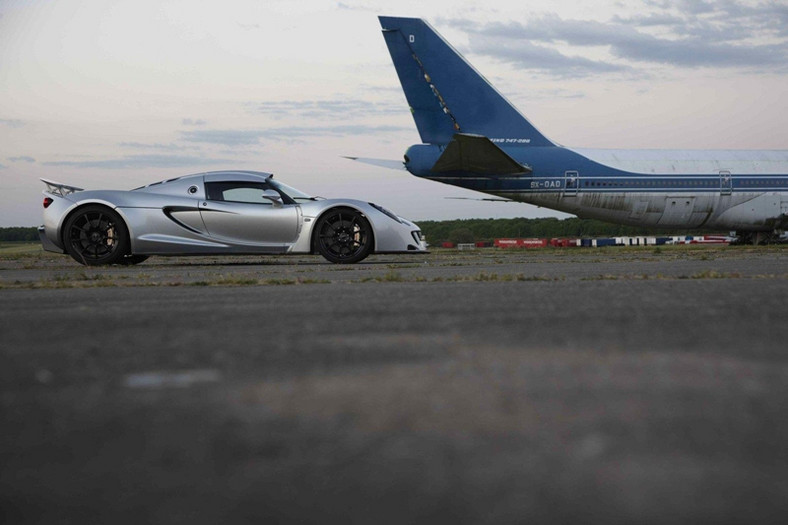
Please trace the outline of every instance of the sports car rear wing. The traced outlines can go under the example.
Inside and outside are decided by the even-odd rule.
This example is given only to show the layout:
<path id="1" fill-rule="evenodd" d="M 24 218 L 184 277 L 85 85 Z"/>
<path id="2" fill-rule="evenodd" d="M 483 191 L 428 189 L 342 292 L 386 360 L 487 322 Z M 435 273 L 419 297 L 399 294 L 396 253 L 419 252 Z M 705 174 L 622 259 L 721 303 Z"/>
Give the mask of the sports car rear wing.
<path id="1" fill-rule="evenodd" d="M 83 188 L 76 187 L 48 180 L 42 178 L 41 181 L 45 183 L 48 192 L 63 197 L 74 192 L 83 191 Z"/>

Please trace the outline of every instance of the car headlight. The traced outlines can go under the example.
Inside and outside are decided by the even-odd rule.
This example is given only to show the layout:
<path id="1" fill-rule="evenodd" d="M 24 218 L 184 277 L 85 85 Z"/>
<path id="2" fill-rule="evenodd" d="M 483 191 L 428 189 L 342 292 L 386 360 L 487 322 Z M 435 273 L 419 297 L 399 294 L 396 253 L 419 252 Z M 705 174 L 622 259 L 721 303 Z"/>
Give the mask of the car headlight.
<path id="1" fill-rule="evenodd" d="M 399 223 L 401 223 L 401 220 L 392 212 L 383 207 L 373 203 L 369 203 L 372 207 Z"/>

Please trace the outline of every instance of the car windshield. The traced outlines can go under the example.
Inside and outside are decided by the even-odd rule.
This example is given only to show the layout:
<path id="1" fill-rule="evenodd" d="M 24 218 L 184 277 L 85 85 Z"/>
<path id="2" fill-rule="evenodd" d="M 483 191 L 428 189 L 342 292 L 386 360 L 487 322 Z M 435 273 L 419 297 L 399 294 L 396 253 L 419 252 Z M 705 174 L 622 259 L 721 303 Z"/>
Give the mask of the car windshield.
<path id="1" fill-rule="evenodd" d="M 269 179 L 267 180 L 270 184 L 296 201 L 311 200 L 315 199 L 311 196 L 306 194 L 298 190 L 280 182 Z"/>

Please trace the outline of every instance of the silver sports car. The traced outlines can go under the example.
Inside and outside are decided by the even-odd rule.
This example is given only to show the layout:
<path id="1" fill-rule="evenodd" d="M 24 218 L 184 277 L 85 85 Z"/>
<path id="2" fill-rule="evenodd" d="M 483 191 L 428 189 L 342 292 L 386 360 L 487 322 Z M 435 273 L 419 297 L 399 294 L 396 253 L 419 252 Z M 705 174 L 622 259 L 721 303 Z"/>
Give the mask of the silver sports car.
<path id="1" fill-rule="evenodd" d="M 68 254 L 80 263 L 87 265 L 118 264 L 136 264 L 153 255 L 274 254 L 301 254 L 318 253 L 333 263 L 356 263 L 373 253 L 425 253 L 426 247 L 419 227 L 376 204 L 351 199 L 324 199 L 310 196 L 277 181 L 268 173 L 245 171 L 220 171 L 196 174 L 155 183 L 128 191 L 101 190 L 91 191 L 42 179 L 48 188 L 43 192 L 44 223 L 38 230 L 45 250 Z"/>

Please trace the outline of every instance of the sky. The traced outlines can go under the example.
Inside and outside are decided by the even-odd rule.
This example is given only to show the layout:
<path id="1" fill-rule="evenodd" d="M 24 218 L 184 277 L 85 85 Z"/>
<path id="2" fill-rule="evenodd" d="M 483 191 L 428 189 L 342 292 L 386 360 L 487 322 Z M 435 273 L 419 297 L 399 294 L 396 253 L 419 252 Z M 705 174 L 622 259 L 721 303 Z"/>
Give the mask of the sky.
<path id="1" fill-rule="evenodd" d="M 242 169 L 272 172 L 283 182 L 316 196 L 357 198 L 379 203 L 412 220 L 566 216 L 527 204 L 474 201 L 485 195 L 413 177 L 407 173 L 351 162 L 344 155 L 400 160 L 407 147 L 420 142 L 380 30 L 377 15 L 424 17 L 551 140 L 567 146 L 597 148 L 788 149 L 788 1 L 626 0 L 571 1 L 363 0 L 227 0 L 219 3 L 175 0 L 0 0 L 0 226 L 33 226 L 41 223 L 42 177 L 89 189 L 127 189 L 182 175 L 220 169 Z"/>

